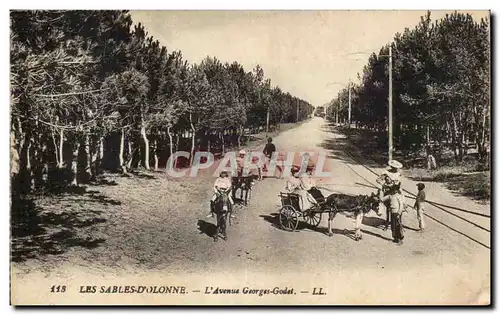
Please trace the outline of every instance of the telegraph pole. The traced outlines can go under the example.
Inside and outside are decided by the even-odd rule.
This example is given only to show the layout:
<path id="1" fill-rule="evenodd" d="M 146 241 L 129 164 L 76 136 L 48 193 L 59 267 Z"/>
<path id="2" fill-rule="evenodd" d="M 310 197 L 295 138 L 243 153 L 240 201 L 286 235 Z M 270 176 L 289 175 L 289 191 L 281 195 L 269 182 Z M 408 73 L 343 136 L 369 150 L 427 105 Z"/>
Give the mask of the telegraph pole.
<path id="1" fill-rule="evenodd" d="M 389 86 L 388 107 L 388 141 L 389 150 L 388 153 L 389 161 L 393 160 L 392 159 L 393 147 L 393 119 L 392 114 L 393 116 L 392 109 L 392 45 L 389 45 Z"/>

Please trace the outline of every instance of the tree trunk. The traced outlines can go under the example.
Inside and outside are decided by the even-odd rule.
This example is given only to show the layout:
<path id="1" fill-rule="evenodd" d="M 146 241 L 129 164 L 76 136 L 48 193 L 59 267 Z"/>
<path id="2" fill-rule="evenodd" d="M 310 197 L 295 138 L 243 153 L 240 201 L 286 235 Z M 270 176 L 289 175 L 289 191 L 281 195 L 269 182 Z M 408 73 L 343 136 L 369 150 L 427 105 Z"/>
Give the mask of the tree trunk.
<path id="1" fill-rule="evenodd" d="M 140 131 L 144 145 L 144 166 L 146 170 L 149 170 L 150 169 L 149 162 L 149 149 L 150 151 L 149 145 L 149 141 L 146 132 L 146 128 L 144 122 L 142 122 L 141 125 Z"/>
<path id="2" fill-rule="evenodd" d="M 189 116 L 189 120 L 192 134 L 191 137 L 191 146 L 190 161 L 190 165 L 192 165 L 194 157 L 195 143 L 196 130 L 193 124 L 192 119 L 192 114 L 190 111 Z"/>
<path id="3" fill-rule="evenodd" d="M 72 179 L 71 186 L 78 186 L 78 155 L 80 147 L 80 142 L 78 138 L 79 137 L 75 137 L 73 147 L 72 158 L 71 167 Z"/>
<path id="4" fill-rule="evenodd" d="M 20 161 L 19 152 L 17 151 L 15 137 L 15 132 L 11 130 L 10 149 L 10 175 L 11 177 L 15 176 L 19 173 L 20 165 Z"/>
<path id="5" fill-rule="evenodd" d="M 479 139 L 477 140 L 478 158 L 481 161 L 485 161 L 486 157 L 487 157 L 486 140 L 486 122 L 487 110 L 487 106 L 484 106 L 483 108 L 480 135 Z"/>
<path id="6" fill-rule="evenodd" d="M 428 124 L 426 127 L 426 141 L 427 145 L 430 145 L 430 127 Z"/>
<path id="7" fill-rule="evenodd" d="M 158 171 L 159 158 L 158 157 L 158 142 L 156 136 L 153 142 L 154 161 L 154 170 L 157 171 Z"/>
<path id="8" fill-rule="evenodd" d="M 63 168 L 64 164 L 63 152 L 64 140 L 64 130 L 61 128 L 59 135 L 59 161 L 58 168 L 61 169 Z"/>
<path id="9" fill-rule="evenodd" d="M 54 147 L 54 157 L 55 155 L 56 166 L 59 167 L 60 161 L 59 150 L 56 139 L 55 138 L 54 132 L 51 132 L 51 135 Z"/>
<path id="10" fill-rule="evenodd" d="M 176 133 L 176 140 L 175 147 L 175 151 L 178 151 L 180 139 L 180 137 L 179 133 Z"/>
<path id="11" fill-rule="evenodd" d="M 96 174 L 100 173 L 103 167 L 104 163 L 104 138 L 103 136 L 99 136 L 99 160 L 96 165 L 97 170 L 96 173 Z"/>
<path id="12" fill-rule="evenodd" d="M 47 155 L 47 151 L 48 149 L 47 144 L 44 140 L 42 147 L 41 154 L 41 170 L 40 187 L 45 186 L 47 185 L 48 181 L 48 177 L 49 165 Z"/>
<path id="13" fill-rule="evenodd" d="M 460 143 L 459 145 L 460 139 L 458 129 L 458 127 L 455 115 L 452 112 L 452 140 L 454 156 L 457 163 L 461 161 L 460 153 L 461 155 L 460 147 Z"/>
<path id="14" fill-rule="evenodd" d="M 222 133 L 220 133 L 221 142 L 222 152 L 221 152 L 224 157 L 225 151 L 225 143 L 224 134 Z"/>
<path id="15" fill-rule="evenodd" d="M 127 172 L 127 166 L 124 159 L 124 153 L 125 135 L 125 131 L 123 127 L 121 130 L 120 142 L 119 151 L 119 161 L 120 169 L 123 174 L 126 174 Z"/>
<path id="16" fill-rule="evenodd" d="M 86 180 L 90 180 L 93 176 L 92 171 L 92 152 L 91 147 L 89 134 L 87 133 L 86 133 L 84 138 L 84 142 L 85 148 L 84 146 L 86 158 L 85 160 L 86 162 L 85 168 Z"/>
<path id="17" fill-rule="evenodd" d="M 133 143 L 131 138 L 129 134 L 127 141 L 128 158 L 126 163 L 127 167 L 129 170 L 132 169 L 132 165 L 134 157 L 135 152 L 133 148 Z"/>
<path id="18" fill-rule="evenodd" d="M 244 127 L 242 126 L 240 126 L 238 132 L 239 130 L 238 135 L 237 141 L 238 145 L 238 150 L 241 146 L 241 139 L 244 131 Z"/>
<path id="19" fill-rule="evenodd" d="M 174 151 L 173 145 L 174 147 L 173 139 L 171 131 L 171 127 L 169 125 L 167 128 L 167 132 L 169 139 L 169 145 L 170 155 L 169 157 L 173 155 L 173 149 Z"/>
<path id="20" fill-rule="evenodd" d="M 92 153 L 91 158 L 90 164 L 92 168 L 92 173 L 94 179 L 98 174 L 98 155 L 99 153 L 97 149 L 96 151 L 96 137 L 91 137 L 91 147 L 93 151 L 93 155 Z"/>
<path id="21" fill-rule="evenodd" d="M 26 182 L 30 185 L 28 185 L 30 189 L 34 186 L 32 186 L 33 174 L 31 156 L 32 143 L 32 139 L 27 139 L 27 143 L 26 158 L 26 170 L 27 180 Z"/>

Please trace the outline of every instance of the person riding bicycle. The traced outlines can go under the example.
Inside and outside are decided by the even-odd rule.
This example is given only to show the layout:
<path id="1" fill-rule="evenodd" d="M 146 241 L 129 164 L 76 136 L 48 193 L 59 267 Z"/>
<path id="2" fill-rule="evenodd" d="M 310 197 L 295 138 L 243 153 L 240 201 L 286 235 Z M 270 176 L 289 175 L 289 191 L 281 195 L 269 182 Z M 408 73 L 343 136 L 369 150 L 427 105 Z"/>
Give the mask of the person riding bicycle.
<path id="1" fill-rule="evenodd" d="M 231 206 L 235 204 L 234 203 L 230 192 L 232 188 L 232 183 L 226 171 L 222 171 L 219 176 L 216 180 L 213 187 L 214 193 L 212 198 L 210 202 L 210 214 L 206 216 L 209 217 L 213 216 L 213 211 L 214 203 L 217 199 L 218 195 L 220 192 L 220 190 L 226 190 L 228 195 L 229 200 L 231 204 Z M 232 214 L 230 216 L 234 217 Z"/>

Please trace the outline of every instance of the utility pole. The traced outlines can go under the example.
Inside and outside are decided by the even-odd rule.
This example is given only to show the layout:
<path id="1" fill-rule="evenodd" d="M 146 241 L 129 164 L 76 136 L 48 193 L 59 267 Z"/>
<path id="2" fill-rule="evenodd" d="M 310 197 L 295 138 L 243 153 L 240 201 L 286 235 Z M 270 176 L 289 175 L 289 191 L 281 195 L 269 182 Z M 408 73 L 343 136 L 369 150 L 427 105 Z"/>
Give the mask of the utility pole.
<path id="1" fill-rule="evenodd" d="M 348 119 L 349 129 L 351 126 L 351 84 L 350 79 L 347 88 L 348 86 L 348 98 L 349 96 L 348 103 Z"/>
<path id="2" fill-rule="evenodd" d="M 388 142 L 389 150 L 388 154 L 389 160 L 390 162 L 392 160 L 393 146 L 393 119 L 392 114 L 393 116 L 392 109 L 392 45 L 389 45 L 389 86 L 388 107 L 389 112 L 388 115 L 388 138 L 389 136 Z"/>

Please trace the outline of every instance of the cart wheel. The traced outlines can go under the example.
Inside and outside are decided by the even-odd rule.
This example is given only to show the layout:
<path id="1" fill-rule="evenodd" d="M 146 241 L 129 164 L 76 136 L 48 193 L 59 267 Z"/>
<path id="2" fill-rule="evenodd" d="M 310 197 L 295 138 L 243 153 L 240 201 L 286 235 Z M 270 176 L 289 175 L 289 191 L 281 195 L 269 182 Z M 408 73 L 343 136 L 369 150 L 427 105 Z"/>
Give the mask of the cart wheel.
<path id="1" fill-rule="evenodd" d="M 294 231 L 297 227 L 299 222 L 299 215 L 298 213 L 293 206 L 287 205 L 286 205 L 281 208 L 279 215 L 280 222 L 281 226 L 284 230 L 290 231 Z"/>
<path id="2" fill-rule="evenodd" d="M 311 226 L 317 227 L 320 223 L 321 222 L 322 214 L 321 212 L 317 212 L 309 211 L 303 214 L 303 220 L 308 224 Z"/>

